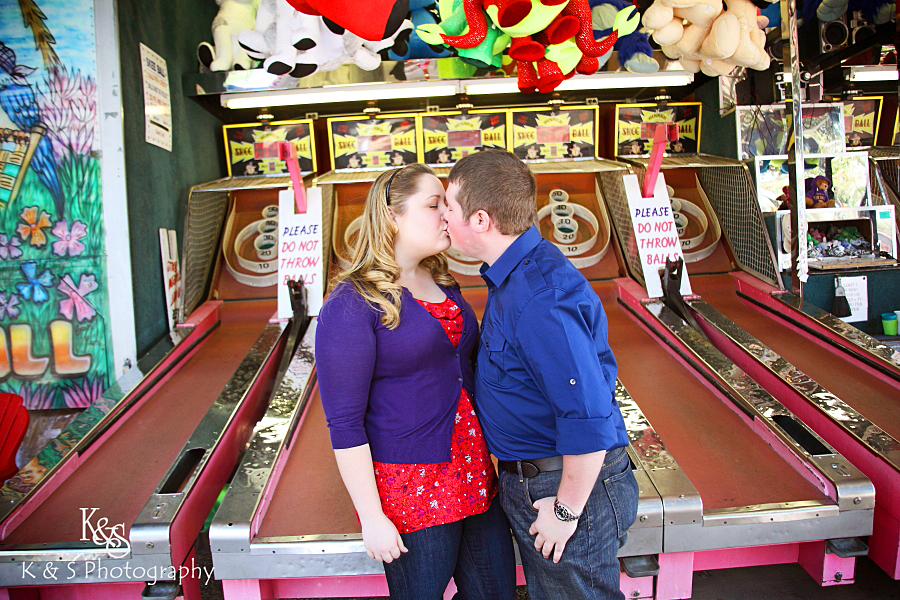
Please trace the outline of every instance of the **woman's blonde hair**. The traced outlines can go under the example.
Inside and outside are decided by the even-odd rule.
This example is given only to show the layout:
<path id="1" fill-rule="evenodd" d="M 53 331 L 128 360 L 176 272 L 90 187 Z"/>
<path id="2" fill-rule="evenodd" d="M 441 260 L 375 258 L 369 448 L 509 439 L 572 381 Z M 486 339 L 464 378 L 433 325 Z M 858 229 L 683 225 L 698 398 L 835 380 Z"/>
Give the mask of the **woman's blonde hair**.
<path id="1" fill-rule="evenodd" d="M 417 163 L 382 173 L 371 186 L 367 196 L 361 223 L 350 266 L 338 275 L 335 283 L 347 279 L 366 300 L 382 313 L 381 320 L 386 327 L 393 329 L 399 325 L 402 291 L 402 287 L 396 282 L 402 271 L 394 257 L 394 241 L 397 230 L 391 215 L 391 209 L 397 214 L 404 214 L 408 197 L 416 192 L 421 177 L 435 174 L 428 166 Z M 444 286 L 453 286 L 457 283 L 448 272 L 448 263 L 443 254 L 426 257 L 420 264 L 431 272 L 435 282 Z"/>

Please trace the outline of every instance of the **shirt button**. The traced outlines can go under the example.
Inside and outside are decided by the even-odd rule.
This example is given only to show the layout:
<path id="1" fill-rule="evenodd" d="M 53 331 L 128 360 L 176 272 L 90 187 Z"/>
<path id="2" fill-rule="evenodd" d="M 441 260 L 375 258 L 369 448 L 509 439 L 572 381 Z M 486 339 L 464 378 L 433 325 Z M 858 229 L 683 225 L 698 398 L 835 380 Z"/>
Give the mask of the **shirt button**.
<path id="1" fill-rule="evenodd" d="M 490 291 L 491 293 L 495 293 L 495 288 L 491 288 Z"/>
<path id="2" fill-rule="evenodd" d="M 529 265 L 531 261 L 530 260 L 526 260 L 524 264 L 527 265 Z"/>
<path id="3" fill-rule="evenodd" d="M 459 358 L 459 353 L 457 353 L 456 352 L 455 357 Z"/>
<path id="4" fill-rule="evenodd" d="M 458 381 L 461 382 L 463 381 L 463 378 L 459 377 L 461 378 L 458 378 Z"/>
<path id="5" fill-rule="evenodd" d="M 576 380 L 573 378 L 574 379 L 570 379 L 569 383 L 572 385 L 574 385 L 576 384 Z"/>

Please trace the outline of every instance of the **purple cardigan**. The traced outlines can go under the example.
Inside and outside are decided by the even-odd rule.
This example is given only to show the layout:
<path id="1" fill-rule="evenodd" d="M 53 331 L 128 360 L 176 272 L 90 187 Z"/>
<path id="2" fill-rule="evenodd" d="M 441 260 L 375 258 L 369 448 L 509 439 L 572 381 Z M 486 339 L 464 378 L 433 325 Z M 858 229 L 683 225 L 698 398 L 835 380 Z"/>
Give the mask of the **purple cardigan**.
<path id="1" fill-rule="evenodd" d="M 464 319 L 463 331 L 458 347 L 454 348 L 441 324 L 403 288 L 399 325 L 391 331 L 380 322 L 380 313 L 360 296 L 350 282 L 340 282 L 326 300 L 318 318 L 316 337 L 316 357 L 319 389 L 334 448 L 340 449 L 369 444 L 374 461 L 399 464 L 448 463 L 451 459 L 451 441 L 460 392 L 463 385 L 471 397 L 474 389 L 473 359 L 477 350 L 478 325 L 475 313 L 457 288 L 440 288 L 463 309 Z"/>

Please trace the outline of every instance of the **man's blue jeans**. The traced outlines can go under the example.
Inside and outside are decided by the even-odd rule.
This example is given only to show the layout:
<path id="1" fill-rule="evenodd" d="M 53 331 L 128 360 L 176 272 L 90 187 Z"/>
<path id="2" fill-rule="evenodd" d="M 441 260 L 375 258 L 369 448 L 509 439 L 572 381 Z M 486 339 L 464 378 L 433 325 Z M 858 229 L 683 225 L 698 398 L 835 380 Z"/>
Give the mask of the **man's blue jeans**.
<path id="1" fill-rule="evenodd" d="M 534 546 L 535 536 L 529 534 L 529 529 L 539 514 L 532 504 L 539 499 L 556 495 L 562 475 L 562 470 L 540 473 L 535 477 L 521 479 L 515 474 L 500 471 L 500 498 L 518 544 L 530 596 L 532 600 L 586 599 L 599 600 L 624 599 L 619 583 L 620 572 L 617 551 L 624 543 L 628 529 L 636 518 L 639 491 L 625 447 L 608 452 L 596 484 L 582 513 L 576 531 L 567 543 L 559 564 L 545 558 Z"/>
<path id="2" fill-rule="evenodd" d="M 499 498 L 495 498 L 491 506 L 485 513 L 471 516 L 456 522 L 426 528 L 401 536 L 409 552 L 384 566 L 392 600 L 441 600 L 452 575 L 458 589 L 455 600 L 513 600 L 516 592 L 514 551 L 508 522 L 500 506 Z"/>

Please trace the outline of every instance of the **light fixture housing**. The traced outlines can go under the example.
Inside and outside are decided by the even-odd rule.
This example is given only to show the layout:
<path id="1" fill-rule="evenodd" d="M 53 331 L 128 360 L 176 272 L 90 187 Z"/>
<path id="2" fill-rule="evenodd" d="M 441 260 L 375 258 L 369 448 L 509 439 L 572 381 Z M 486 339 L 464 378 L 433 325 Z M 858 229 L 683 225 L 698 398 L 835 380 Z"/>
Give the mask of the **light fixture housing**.
<path id="1" fill-rule="evenodd" d="M 221 104 L 230 109 L 258 108 L 265 107 L 322 104 L 342 102 L 452 96 L 458 93 L 458 87 L 455 81 L 435 81 L 392 83 L 378 83 L 328 86 L 316 88 L 259 91 L 222 94 Z"/>
<path id="2" fill-rule="evenodd" d="M 450 96 L 463 93 L 471 95 L 500 94 L 519 94 L 517 79 L 512 77 L 501 78 L 436 80 L 382 83 L 378 82 L 306 88 L 237 91 L 221 94 L 220 103 L 229 109 L 268 108 L 279 106 L 310 105 L 343 102 Z M 562 91 L 681 86 L 690 84 L 694 78 L 694 74 L 681 70 L 667 70 L 652 74 L 643 74 L 622 72 L 610 73 L 600 73 L 590 76 L 577 75 L 562 82 L 557 89 Z"/>
<path id="3" fill-rule="evenodd" d="M 556 89 L 562 91 L 657 87 L 673 87 L 687 85 L 694 81 L 694 74 L 683 70 L 674 70 L 648 74 L 622 72 L 608 73 L 599 73 L 591 76 L 577 75 L 569 79 L 563 80 Z M 464 80 L 460 82 L 467 94 L 472 95 L 519 93 L 517 82 L 509 78 L 480 80 Z"/>

